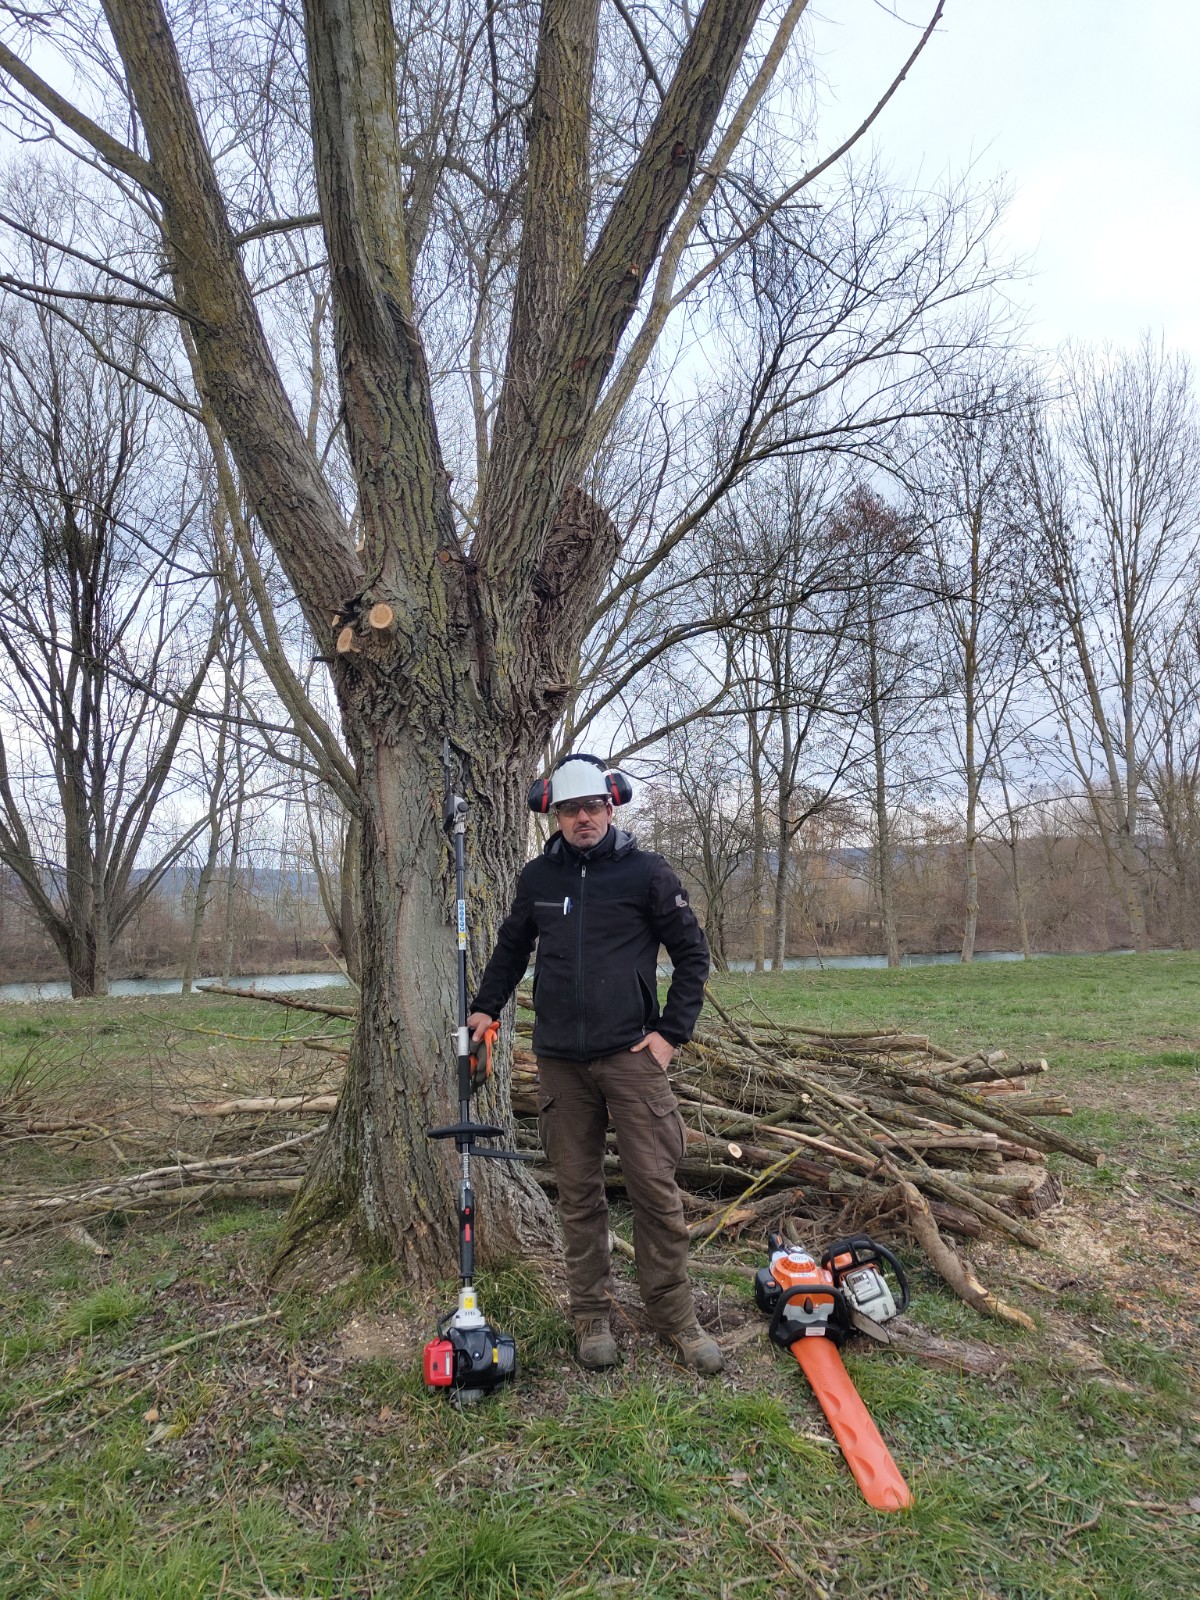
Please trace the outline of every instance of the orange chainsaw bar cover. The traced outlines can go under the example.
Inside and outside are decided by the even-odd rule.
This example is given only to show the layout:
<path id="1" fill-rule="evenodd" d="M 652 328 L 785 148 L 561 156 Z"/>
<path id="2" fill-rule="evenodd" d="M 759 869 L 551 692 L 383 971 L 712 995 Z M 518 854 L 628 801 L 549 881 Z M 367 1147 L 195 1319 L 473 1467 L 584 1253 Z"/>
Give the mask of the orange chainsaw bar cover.
<path id="1" fill-rule="evenodd" d="M 802 1337 L 789 1346 L 815 1393 L 846 1460 L 868 1504 L 881 1511 L 906 1509 L 912 1502 L 911 1493 L 844 1366 L 836 1345 L 828 1337 Z"/>

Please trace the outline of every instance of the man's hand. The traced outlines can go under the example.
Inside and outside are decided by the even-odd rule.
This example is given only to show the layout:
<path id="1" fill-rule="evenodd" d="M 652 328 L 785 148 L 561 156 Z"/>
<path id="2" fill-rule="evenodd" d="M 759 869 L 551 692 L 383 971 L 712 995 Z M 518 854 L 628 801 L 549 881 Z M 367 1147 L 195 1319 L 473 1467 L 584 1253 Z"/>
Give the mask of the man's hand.
<path id="1" fill-rule="evenodd" d="M 651 1031 L 640 1042 L 630 1047 L 634 1053 L 648 1049 L 652 1059 L 665 1073 L 668 1069 L 675 1053 L 675 1048 L 659 1032 Z"/>
<path id="2" fill-rule="evenodd" d="M 472 1042 L 478 1044 L 483 1038 L 485 1031 L 492 1023 L 494 1019 L 486 1013 L 474 1012 L 467 1017 L 467 1027 L 470 1033 Z"/>

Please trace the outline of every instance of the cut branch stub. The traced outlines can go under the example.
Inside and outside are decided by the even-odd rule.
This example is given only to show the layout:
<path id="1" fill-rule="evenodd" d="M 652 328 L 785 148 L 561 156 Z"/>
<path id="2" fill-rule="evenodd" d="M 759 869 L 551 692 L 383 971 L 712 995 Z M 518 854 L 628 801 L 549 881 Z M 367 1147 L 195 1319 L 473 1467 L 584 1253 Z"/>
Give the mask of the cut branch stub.
<path id="1" fill-rule="evenodd" d="M 372 605 L 367 614 L 367 621 L 371 629 L 379 633 L 388 633 L 394 630 L 396 621 L 396 614 L 394 609 L 390 604 L 381 601 Z"/>
<path id="2" fill-rule="evenodd" d="M 351 624 L 347 624 L 342 628 L 337 636 L 336 647 L 338 654 L 343 655 L 361 652 L 361 646 L 357 637 L 355 627 Z"/>

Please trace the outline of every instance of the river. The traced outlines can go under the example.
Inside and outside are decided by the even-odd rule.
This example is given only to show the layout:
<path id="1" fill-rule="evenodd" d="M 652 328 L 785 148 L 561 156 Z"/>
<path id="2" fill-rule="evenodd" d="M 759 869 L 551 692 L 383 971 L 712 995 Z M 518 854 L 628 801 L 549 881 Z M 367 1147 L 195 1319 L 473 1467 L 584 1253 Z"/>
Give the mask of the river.
<path id="1" fill-rule="evenodd" d="M 232 987 L 260 989 L 273 992 L 349 986 L 347 980 L 339 973 L 301 973 L 233 978 Z M 886 957 L 874 955 L 788 957 L 784 964 L 786 970 L 886 968 Z M 0 1003 L 62 1000 L 70 998 L 70 986 L 65 980 L 39 983 L 0 984 Z M 141 979 L 113 980 L 109 993 L 116 997 L 179 994 L 180 979 Z M 959 963 L 958 953 L 904 954 L 901 964 L 904 968 Z M 978 963 L 1022 961 L 1021 952 L 983 951 L 975 954 L 974 960 Z M 730 962 L 730 972 L 753 972 L 753 961 L 744 960 Z M 1094 954 L 1131 954 L 1128 949 Z M 197 989 L 216 979 L 198 979 Z M 1035 955 L 1035 959 L 1053 959 L 1052 954 Z"/>
<path id="2" fill-rule="evenodd" d="M 231 987 L 256 988 L 269 992 L 274 992 L 348 986 L 348 979 L 336 973 L 302 973 L 231 978 Z M 0 1003 L 28 1001 L 53 1001 L 70 999 L 70 984 L 65 981 L 0 984 Z M 138 978 L 111 981 L 109 993 L 115 997 L 180 994 L 180 979 Z M 196 980 L 195 989 L 201 989 L 207 984 L 221 981 L 210 977 Z"/>

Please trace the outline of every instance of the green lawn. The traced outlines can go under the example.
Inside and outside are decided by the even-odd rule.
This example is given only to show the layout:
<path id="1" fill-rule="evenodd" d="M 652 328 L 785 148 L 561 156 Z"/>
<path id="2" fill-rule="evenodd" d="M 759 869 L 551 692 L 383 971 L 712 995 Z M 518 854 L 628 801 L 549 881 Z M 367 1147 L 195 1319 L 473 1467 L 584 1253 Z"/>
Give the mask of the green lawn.
<path id="1" fill-rule="evenodd" d="M 1165 1193 L 1200 1212 L 1200 955 L 1170 954 L 905 970 L 810 973 L 720 980 L 720 996 L 785 1019 L 831 1026 L 895 1023 L 953 1048 L 995 1047 L 1051 1060 L 1048 1088 L 1065 1090 L 1081 1108 L 1074 1125 L 1115 1153 L 1101 1172 L 1061 1163 L 1070 1205 L 1051 1222 L 1051 1248 L 1037 1257 L 990 1244 L 971 1250 L 982 1277 L 1037 1317 L 1036 1336 L 980 1320 L 918 1270 L 913 1318 L 942 1334 L 992 1344 L 1008 1358 L 999 1376 L 966 1378 L 872 1349 L 848 1352 L 849 1365 L 917 1499 L 911 1514 L 882 1517 L 862 1504 L 794 1364 L 749 1324 L 746 1280 L 710 1247 L 696 1276 L 710 1312 L 734 1329 L 726 1376 L 706 1383 L 670 1368 L 643 1336 L 622 1334 L 625 1363 L 614 1375 L 586 1376 L 572 1363 L 560 1311 L 534 1274 L 516 1267 L 485 1284 L 485 1306 L 518 1339 L 523 1373 L 507 1393 L 464 1415 L 424 1393 L 413 1356 L 380 1336 L 388 1327 L 410 1332 L 413 1291 L 380 1269 L 331 1292 L 270 1300 L 261 1285 L 279 1210 L 245 1205 L 168 1222 L 149 1216 L 91 1228 L 114 1253 L 102 1261 L 58 1235 L 0 1248 L 0 1596 L 171 1597 L 425 1596 L 433 1600 L 581 1600 L 585 1597 L 965 1597 L 1187 1597 L 1200 1592 L 1200 1296 L 1195 1283 L 1200 1217 L 1157 1198 Z M 118 1105 L 204 1079 L 249 1088 L 321 1062 L 276 1037 L 328 1026 L 265 1007 L 198 999 L 0 1008 L 0 1085 L 20 1069 L 65 1096 Z M 273 1309 L 279 1316 L 17 1416 L 17 1409 L 56 1387 L 102 1376 L 181 1339 Z M 111 1158 L 102 1151 L 0 1147 L 4 1178 L 54 1176 Z"/>

